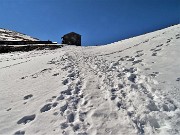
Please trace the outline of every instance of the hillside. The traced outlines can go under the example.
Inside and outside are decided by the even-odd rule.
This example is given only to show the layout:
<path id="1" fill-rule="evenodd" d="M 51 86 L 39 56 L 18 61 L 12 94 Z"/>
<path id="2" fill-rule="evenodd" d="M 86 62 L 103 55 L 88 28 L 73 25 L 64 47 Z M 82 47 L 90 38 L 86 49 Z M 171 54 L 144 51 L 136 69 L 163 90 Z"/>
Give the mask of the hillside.
<path id="1" fill-rule="evenodd" d="M 67 46 L 54 50 L 46 50 L 23 52 L 17 52 L 0 54 L 0 134 L 13 134 L 30 135 L 35 134 L 39 135 L 44 134 L 83 135 L 142 135 L 140 134 L 151 135 L 159 134 L 164 135 L 175 135 L 180 134 L 180 41 L 180 25 L 176 25 L 171 27 L 161 30 L 107 45 L 95 47 L 85 47 Z"/>
<path id="2" fill-rule="evenodd" d="M 10 40 L 17 41 L 38 41 L 38 39 L 30 37 L 30 36 L 17 32 L 8 30 L 6 29 L 0 29 L 0 41 L 12 41 Z"/>

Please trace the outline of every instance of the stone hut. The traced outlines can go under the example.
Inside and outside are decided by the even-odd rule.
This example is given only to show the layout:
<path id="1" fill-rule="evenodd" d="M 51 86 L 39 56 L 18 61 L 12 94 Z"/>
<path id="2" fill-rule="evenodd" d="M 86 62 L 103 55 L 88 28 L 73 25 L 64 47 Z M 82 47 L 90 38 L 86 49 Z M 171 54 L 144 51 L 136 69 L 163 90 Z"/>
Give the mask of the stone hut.
<path id="1" fill-rule="evenodd" d="M 81 35 L 74 32 L 71 32 L 67 34 L 62 37 L 62 44 L 66 44 L 71 45 L 81 46 Z"/>

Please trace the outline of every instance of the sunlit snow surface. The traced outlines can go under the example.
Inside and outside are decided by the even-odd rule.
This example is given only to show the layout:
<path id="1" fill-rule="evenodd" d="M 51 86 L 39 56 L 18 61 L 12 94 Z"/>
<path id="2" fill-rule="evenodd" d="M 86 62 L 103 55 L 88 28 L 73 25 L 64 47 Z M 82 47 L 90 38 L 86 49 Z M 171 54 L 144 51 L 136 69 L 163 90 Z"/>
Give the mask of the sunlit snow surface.
<path id="1" fill-rule="evenodd" d="M 24 34 L 16 32 L 17 31 L 12 31 L 4 29 L 1 29 L 0 27 L 0 41 L 4 41 L 8 40 L 9 41 L 28 41 L 26 40 L 31 41 L 38 41 L 38 39 L 36 39 Z"/>
<path id="2" fill-rule="evenodd" d="M 0 134 L 25 134 L 30 135 L 35 134 L 40 135 L 44 134 L 85 135 L 93 135 L 97 134 L 102 135 L 121 135 L 158 134 L 167 135 L 180 134 L 180 40 L 180 25 L 176 25 L 162 30 L 103 46 L 93 47 L 84 47 L 68 46 L 54 50 L 47 50 L 24 52 L 17 52 L 0 54 Z"/>

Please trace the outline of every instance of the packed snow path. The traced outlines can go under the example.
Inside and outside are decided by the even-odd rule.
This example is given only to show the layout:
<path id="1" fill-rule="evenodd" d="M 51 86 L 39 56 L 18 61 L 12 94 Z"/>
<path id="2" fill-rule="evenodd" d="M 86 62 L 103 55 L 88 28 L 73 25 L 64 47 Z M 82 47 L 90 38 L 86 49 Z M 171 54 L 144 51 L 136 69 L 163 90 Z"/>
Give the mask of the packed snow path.
<path id="1" fill-rule="evenodd" d="M 180 24 L 172 27 L 159 31 L 104 46 L 94 47 L 81 47 L 69 46 L 54 50 L 33 51 L 24 53 L 20 52 L 9 53 L 0 55 L 0 80 L 1 88 L 0 92 L 1 98 L 0 107 L 0 134 L 59 134 L 70 135 L 75 134 L 83 135 L 106 134 L 119 135 L 128 134 L 132 135 L 151 134 L 180 134 L 180 53 L 179 55 L 180 48 Z"/>

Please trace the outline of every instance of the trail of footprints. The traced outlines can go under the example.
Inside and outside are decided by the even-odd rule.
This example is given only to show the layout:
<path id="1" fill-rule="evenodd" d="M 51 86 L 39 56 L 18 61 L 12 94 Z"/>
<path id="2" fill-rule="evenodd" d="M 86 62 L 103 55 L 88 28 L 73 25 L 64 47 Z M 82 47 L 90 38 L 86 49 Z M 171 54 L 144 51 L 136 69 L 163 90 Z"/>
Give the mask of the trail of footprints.
<path id="1" fill-rule="evenodd" d="M 176 39 L 179 39 L 180 38 L 180 34 L 176 34 Z"/>
<path id="2" fill-rule="evenodd" d="M 63 131 L 64 129 L 63 134 L 66 134 L 66 128 L 72 128 L 73 131 L 78 133 L 81 134 L 86 134 L 86 127 L 90 126 L 86 123 L 84 123 L 85 119 L 84 115 L 86 115 L 86 113 L 80 110 L 78 110 L 79 103 L 81 99 L 83 96 L 81 89 L 82 89 L 82 82 L 80 77 L 79 79 L 79 73 L 78 69 L 74 63 L 74 62 L 71 56 L 64 56 L 61 64 L 63 64 L 65 66 L 61 69 L 68 72 L 68 73 L 67 77 L 61 82 L 68 88 L 65 90 L 61 91 L 59 96 L 54 96 L 50 99 L 46 101 L 49 103 L 47 103 L 40 108 L 40 113 L 45 113 L 48 111 L 49 111 L 54 108 L 59 107 L 59 112 L 55 112 L 54 115 L 56 115 L 61 114 L 66 120 L 67 121 L 60 124 L 60 127 Z M 24 125 L 31 122 L 36 119 L 36 114 L 31 114 L 33 115 L 29 115 L 22 117 L 19 121 L 18 119 L 17 124 L 24 124 Z M 24 135 L 25 133 L 25 131 L 19 130 L 15 132 L 14 135 L 20 134 Z M 33 97 L 32 93 L 28 95 L 24 96 L 24 100 L 27 100 Z M 74 120 L 78 118 L 81 122 L 76 124 Z M 61 102 L 61 106 L 58 106 L 59 102 Z M 53 64 L 57 64 L 55 61 Z"/>
<path id="3" fill-rule="evenodd" d="M 158 45 L 154 48 L 149 51 L 152 51 L 152 56 L 157 56 L 157 51 L 158 53 L 161 49 L 162 51 L 161 46 L 163 46 L 163 44 L 159 44 L 161 45 Z"/>
<path id="4" fill-rule="evenodd" d="M 152 56 L 157 56 L 158 52 L 162 50 L 163 48 L 161 47 L 165 46 L 169 46 L 171 44 L 169 44 L 173 39 L 174 38 L 171 38 L 167 39 L 166 43 L 162 44 L 164 43 L 158 45 L 154 48 L 153 48 L 149 51 L 152 51 Z M 178 34 L 174 37 L 177 39 L 179 39 L 180 38 L 180 34 Z"/>
<path id="5" fill-rule="evenodd" d="M 125 57 L 122 57 L 119 59 L 119 61 L 124 61 L 125 62 L 125 61 L 129 61 L 132 62 L 133 67 L 135 65 L 137 64 L 145 65 L 143 64 L 143 59 L 140 59 L 140 57 L 144 55 L 144 53 L 142 53 L 142 50 L 136 52 L 136 55 L 135 56 L 125 56 Z M 141 52 L 141 53 L 140 53 Z"/>
<path id="6" fill-rule="evenodd" d="M 106 76 L 104 80 L 103 81 L 108 87 L 109 85 L 110 100 L 116 104 L 118 109 L 126 111 L 129 118 L 134 124 L 137 130 L 138 135 L 139 134 L 143 134 L 146 132 L 144 128 L 145 125 L 152 129 L 153 132 L 157 132 L 158 134 L 158 129 L 161 127 L 159 123 L 165 123 L 166 120 L 171 119 L 167 114 L 167 113 L 171 111 L 172 112 L 176 110 L 177 108 L 173 101 L 171 99 L 165 98 L 161 95 L 158 95 L 158 91 L 149 85 L 154 84 L 154 80 L 152 78 L 156 77 L 159 73 L 160 72 L 153 72 L 149 77 L 139 74 L 139 70 L 135 65 L 134 63 L 135 59 L 134 57 L 127 56 L 122 58 L 121 58 L 116 62 L 109 64 L 105 59 L 102 63 L 102 59 L 95 58 L 94 60 L 94 64 L 98 67 L 96 71 L 96 72 L 100 74 L 104 74 Z M 122 62 L 126 62 L 124 61 L 132 61 L 132 67 L 128 68 L 122 65 L 121 67 Z M 143 55 L 142 51 L 138 51 L 137 53 L 141 53 Z M 139 64 L 143 61 L 137 60 Z M 138 104 L 141 106 L 134 106 L 134 104 Z M 159 47 L 163 45 L 160 45 L 156 47 Z M 160 115 L 160 118 L 156 117 Z M 91 63 L 88 63 L 92 65 L 92 60 Z M 142 99 L 138 97 L 143 97 Z M 114 81 L 114 80 L 118 80 L 119 81 Z M 161 120 L 161 116 L 162 114 L 162 118 Z"/>
<path id="7" fill-rule="evenodd" d="M 25 125 L 35 120 L 36 116 L 36 114 L 30 114 L 32 115 L 27 115 L 18 120 L 17 123 L 18 125 L 22 124 Z M 19 130 L 15 132 L 14 135 L 24 135 L 25 133 L 25 131 L 23 130 Z M 23 97 L 25 98 L 22 98 L 26 101 L 32 98 L 34 96 L 31 94 L 29 94 Z M 9 109 L 6 110 L 9 111 L 13 108 L 9 108 Z M 25 105 L 27 102 L 24 102 Z"/>
<path id="8" fill-rule="evenodd" d="M 23 103 L 26 104 L 28 100 L 32 98 L 34 96 L 31 94 L 29 94 L 23 97 L 25 98 L 23 98 L 26 102 Z M 5 111 L 11 111 L 12 109 L 13 108 L 9 108 Z"/>
<path id="9" fill-rule="evenodd" d="M 41 113 L 48 111 L 55 107 L 61 102 L 61 106 L 59 108 L 60 114 L 64 117 L 66 121 L 62 123 L 60 123 L 60 127 L 63 131 L 63 134 L 66 134 L 66 128 L 71 128 L 73 131 L 78 133 L 79 134 L 86 134 L 86 127 L 90 126 L 87 124 L 89 123 L 85 123 L 85 116 L 84 118 L 85 112 L 82 111 L 78 109 L 79 104 L 81 99 L 83 98 L 82 87 L 82 80 L 79 75 L 79 71 L 77 67 L 75 62 L 72 57 L 67 54 L 61 59 L 62 63 L 61 64 L 65 66 L 61 69 L 67 71 L 68 73 L 67 77 L 62 81 L 62 85 L 63 84 L 68 88 L 60 92 L 60 95 L 57 97 L 53 97 L 57 99 L 56 100 L 55 102 L 48 103 L 43 106 L 40 110 Z M 77 123 L 74 121 L 77 119 L 82 122 Z M 54 115 L 58 115 L 58 112 L 55 112 Z"/>
<path id="10" fill-rule="evenodd" d="M 80 76 L 80 72 L 75 61 L 72 57 L 67 55 L 66 60 L 66 62 L 63 69 L 65 70 L 69 73 L 62 83 L 69 88 L 61 92 L 61 94 L 59 97 L 60 100 L 65 99 L 64 101 L 64 105 L 60 107 L 61 115 L 65 117 L 66 120 L 67 121 L 60 124 L 61 125 L 61 129 L 64 129 L 63 134 L 66 134 L 66 128 L 72 128 L 73 131 L 78 134 L 86 134 L 87 127 L 89 126 L 89 123 L 85 122 L 85 117 L 86 113 L 79 109 L 81 105 L 83 96 L 82 89 L 82 79 Z M 76 123 L 75 119 L 79 119 L 80 120 L 76 120 L 80 122 Z"/>

